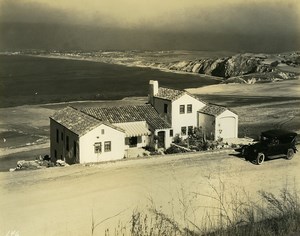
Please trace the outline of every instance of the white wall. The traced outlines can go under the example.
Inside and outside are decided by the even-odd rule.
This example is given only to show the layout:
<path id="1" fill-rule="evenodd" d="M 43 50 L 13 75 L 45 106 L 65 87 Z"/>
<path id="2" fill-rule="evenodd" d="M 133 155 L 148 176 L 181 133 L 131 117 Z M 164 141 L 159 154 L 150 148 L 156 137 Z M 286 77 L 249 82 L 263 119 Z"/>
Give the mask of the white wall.
<path id="1" fill-rule="evenodd" d="M 174 136 L 177 134 L 181 135 L 181 127 L 185 126 L 188 131 L 188 126 L 191 126 L 196 127 L 198 124 L 198 110 L 202 109 L 205 105 L 204 103 L 200 101 L 195 98 L 190 96 L 186 94 L 184 95 L 178 99 L 172 102 L 172 119 L 171 121 L 174 134 Z M 187 106 L 188 104 L 192 104 L 192 113 L 187 113 Z M 185 112 L 184 114 L 180 114 L 180 105 L 185 105 Z M 187 137 L 187 134 L 186 136 L 182 136 L 183 138 Z"/>
<path id="2" fill-rule="evenodd" d="M 158 132 L 163 131 L 165 132 L 165 137 L 164 135 L 165 141 L 165 149 L 169 148 L 170 147 L 174 137 L 174 134 L 172 138 L 170 135 L 170 130 L 172 129 L 159 129 L 154 131 L 156 132 L 153 134 L 158 135 Z"/>
<path id="3" fill-rule="evenodd" d="M 97 162 L 113 160 L 116 160 L 124 158 L 125 152 L 125 134 L 118 130 L 112 128 L 103 124 L 98 127 L 83 136 L 79 138 L 80 148 L 80 163 Z M 99 142 L 103 143 L 102 144 L 102 153 L 95 153 L 94 148 L 94 144 Z M 107 152 L 104 152 L 104 141 L 111 141 L 111 151 Z M 102 129 L 104 129 L 104 134 L 102 134 Z"/>
<path id="4" fill-rule="evenodd" d="M 224 139 L 229 138 L 237 138 L 238 136 L 238 116 L 234 113 L 228 110 L 225 111 L 217 117 L 216 122 L 216 135 L 217 139 L 219 137 Z"/>

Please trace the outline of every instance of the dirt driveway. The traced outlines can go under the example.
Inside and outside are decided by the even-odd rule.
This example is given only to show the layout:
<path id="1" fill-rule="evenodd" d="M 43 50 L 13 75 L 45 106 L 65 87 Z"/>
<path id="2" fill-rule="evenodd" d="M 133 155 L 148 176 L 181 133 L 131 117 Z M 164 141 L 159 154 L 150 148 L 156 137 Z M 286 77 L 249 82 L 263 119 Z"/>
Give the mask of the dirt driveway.
<path id="1" fill-rule="evenodd" d="M 1 189 L 0 202 L 0 235 L 5 235 L 9 232 L 17 231 L 21 235 L 90 235 L 92 211 L 96 222 L 117 214 L 123 212 L 118 216 L 106 221 L 97 228 L 94 235 L 104 235 L 104 228 L 110 228 L 112 233 L 119 220 L 129 228 L 131 214 L 136 209 L 146 212 L 153 202 L 157 208 L 162 209 L 165 213 L 174 215 L 177 220 L 182 219 L 183 207 L 182 202 L 186 202 L 188 210 L 185 216 L 198 225 L 207 210 L 204 206 L 213 206 L 218 203 L 207 197 L 195 197 L 194 192 L 210 195 L 214 194 L 213 187 L 220 189 L 220 180 L 224 183 L 224 191 L 227 195 L 229 200 L 235 193 L 248 195 L 253 200 L 257 199 L 257 191 L 261 189 L 275 193 L 284 186 L 296 187 L 300 189 L 299 176 L 300 158 L 298 153 L 292 161 L 282 159 L 267 161 L 261 166 L 254 165 L 234 155 L 235 151 L 225 151 L 217 153 L 188 154 L 183 156 L 173 156 L 135 160 L 129 160 L 88 166 L 78 165 L 62 168 L 54 168 L 24 172 L 0 172 L 0 185 Z M 196 206 L 203 206 L 196 210 Z"/>

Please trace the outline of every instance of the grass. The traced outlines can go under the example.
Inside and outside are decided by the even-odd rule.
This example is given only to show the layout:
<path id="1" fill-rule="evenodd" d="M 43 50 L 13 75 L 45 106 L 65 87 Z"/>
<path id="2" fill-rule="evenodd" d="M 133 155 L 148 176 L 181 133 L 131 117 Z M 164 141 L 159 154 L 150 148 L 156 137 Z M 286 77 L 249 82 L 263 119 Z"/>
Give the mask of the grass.
<path id="1" fill-rule="evenodd" d="M 112 233 L 107 229 L 104 234 L 108 236 L 113 235 L 150 236 L 213 236 L 267 236 L 276 235 L 280 236 L 289 235 L 300 232 L 300 205 L 298 193 L 295 189 L 288 189 L 287 186 L 283 187 L 277 195 L 269 192 L 261 191 L 258 193 L 259 197 L 259 201 L 253 202 L 245 192 L 243 195 L 236 194 L 230 196 L 231 201 L 228 201 L 228 197 L 225 193 L 225 185 L 221 180 L 219 187 L 211 186 L 213 193 L 212 195 L 204 195 L 200 193 L 192 193 L 197 196 L 204 196 L 217 202 L 215 209 L 217 214 L 208 213 L 198 226 L 191 218 L 190 212 L 195 213 L 196 209 L 191 203 L 191 198 L 181 188 L 178 199 L 181 204 L 180 211 L 182 218 L 180 219 L 181 223 L 175 219 L 174 215 L 169 215 L 165 213 L 160 209 L 156 207 L 151 199 L 151 207 L 147 213 L 140 211 L 134 211 L 131 218 L 129 226 L 120 222 Z M 94 231 L 92 231 L 92 235 L 97 235 Z"/>

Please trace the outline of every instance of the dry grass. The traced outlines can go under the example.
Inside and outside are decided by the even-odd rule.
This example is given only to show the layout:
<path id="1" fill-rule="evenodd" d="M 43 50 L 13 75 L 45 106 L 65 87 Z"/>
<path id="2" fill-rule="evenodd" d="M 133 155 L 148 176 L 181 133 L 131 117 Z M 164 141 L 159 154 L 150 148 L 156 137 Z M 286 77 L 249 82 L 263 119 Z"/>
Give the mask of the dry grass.
<path id="1" fill-rule="evenodd" d="M 151 206 L 147 213 L 138 210 L 134 211 L 129 224 L 125 225 L 120 222 L 112 233 L 107 229 L 104 234 L 107 236 L 111 235 L 152 236 L 196 236 L 200 235 L 209 236 L 247 236 L 290 235 L 300 231 L 300 206 L 299 197 L 296 189 L 289 189 L 286 185 L 280 190 L 279 194 L 274 194 L 269 192 L 261 191 L 259 193 L 260 201 L 252 202 L 246 192 L 238 193 L 228 196 L 225 189 L 225 185 L 220 179 L 219 186 L 210 185 L 213 195 L 204 195 L 198 192 L 190 193 L 185 193 L 184 189 L 179 190 L 178 200 L 181 204 L 180 210 L 181 216 L 180 220 L 176 219 L 173 214 L 168 215 L 161 209 L 157 208 L 151 199 Z M 191 195 L 195 199 L 199 196 L 208 198 L 216 202 L 214 209 L 203 218 L 200 223 L 191 217 L 198 209 L 207 210 L 206 206 L 197 206 L 191 202 Z"/>

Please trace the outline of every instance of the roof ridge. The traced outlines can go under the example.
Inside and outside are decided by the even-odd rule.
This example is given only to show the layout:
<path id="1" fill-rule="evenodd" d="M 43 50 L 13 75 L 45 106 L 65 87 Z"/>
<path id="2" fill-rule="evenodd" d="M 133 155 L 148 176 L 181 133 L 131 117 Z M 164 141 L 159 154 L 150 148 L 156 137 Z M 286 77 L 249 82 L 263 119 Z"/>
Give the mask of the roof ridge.
<path id="1" fill-rule="evenodd" d="M 132 105 L 127 104 L 129 105 L 117 105 L 102 107 L 96 106 L 98 107 L 85 107 L 80 109 L 80 111 L 83 111 L 85 109 L 100 109 L 115 108 L 131 107 L 135 107 L 150 106 L 148 105 L 152 106 L 151 104 L 147 103 L 144 104 Z"/>
<path id="2" fill-rule="evenodd" d="M 208 102 L 208 103 L 205 104 L 207 105 L 211 105 L 221 107 L 228 109 L 226 106 L 217 104 L 215 103 Z"/>
<path id="3" fill-rule="evenodd" d="M 159 86 L 159 88 L 162 88 L 174 90 L 185 92 L 187 92 L 183 89 L 179 89 L 171 87 Z"/>

